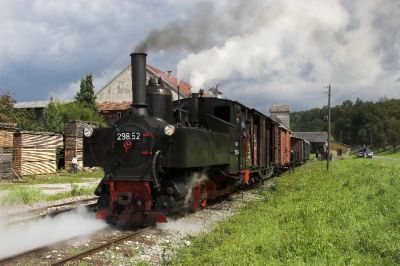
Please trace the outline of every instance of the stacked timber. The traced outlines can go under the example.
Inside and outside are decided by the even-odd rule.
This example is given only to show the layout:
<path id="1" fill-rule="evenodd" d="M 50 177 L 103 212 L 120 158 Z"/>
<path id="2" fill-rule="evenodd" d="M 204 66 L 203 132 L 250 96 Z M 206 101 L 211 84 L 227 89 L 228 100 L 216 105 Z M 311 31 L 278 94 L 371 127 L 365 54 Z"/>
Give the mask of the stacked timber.
<path id="1" fill-rule="evenodd" d="M 13 144 L 13 132 L 16 126 L 16 124 L 4 123 L 0 123 L 0 180 L 4 178 L 8 178 L 12 177 L 12 164 Z"/>
<path id="2" fill-rule="evenodd" d="M 71 160 L 72 162 L 73 157 L 77 157 L 78 162 L 78 166 L 81 170 L 83 166 L 83 131 L 85 127 L 90 126 L 94 128 L 98 128 L 99 126 L 98 124 L 85 121 L 76 120 L 68 122 L 65 126 L 64 134 L 65 138 L 65 168 L 71 170 L 72 166 Z"/>
<path id="3" fill-rule="evenodd" d="M 16 173 L 21 176 L 40 174 L 56 173 L 57 166 L 56 157 L 56 149 L 63 146 L 63 139 L 62 135 L 45 132 L 41 132 L 21 131 L 14 134 L 14 146 L 15 152 L 13 160 L 13 168 Z"/>

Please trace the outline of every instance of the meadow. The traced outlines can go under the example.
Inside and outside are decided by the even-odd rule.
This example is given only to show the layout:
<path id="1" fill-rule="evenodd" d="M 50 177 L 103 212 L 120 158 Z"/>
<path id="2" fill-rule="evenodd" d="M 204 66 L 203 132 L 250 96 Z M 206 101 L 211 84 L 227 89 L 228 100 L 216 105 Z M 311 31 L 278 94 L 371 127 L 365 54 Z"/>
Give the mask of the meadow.
<path id="1" fill-rule="evenodd" d="M 5 206 L 9 206 L 22 204 L 29 205 L 42 201 L 52 201 L 67 198 L 86 195 L 93 195 L 96 186 L 84 187 L 80 187 L 78 183 L 88 182 L 99 179 L 104 176 L 102 169 L 90 172 L 85 172 L 71 173 L 67 171 L 63 171 L 56 174 L 40 175 L 25 176 L 22 181 L 11 181 L 5 180 L 0 183 L 0 207 Z M 67 192 L 62 192 L 54 194 L 45 194 L 42 189 L 34 186 L 40 184 L 69 184 L 71 189 Z"/>
<path id="2" fill-rule="evenodd" d="M 400 161 L 356 158 L 331 162 L 330 172 L 326 172 L 326 162 L 311 162 L 296 169 L 294 173 L 286 173 L 276 179 L 274 187 L 267 189 L 259 188 L 258 192 L 262 199 L 249 204 L 233 217 L 218 224 L 212 232 L 195 237 L 191 240 L 192 245 L 179 250 L 179 254 L 171 263 L 175 265 L 375 265 L 400 265 Z"/>

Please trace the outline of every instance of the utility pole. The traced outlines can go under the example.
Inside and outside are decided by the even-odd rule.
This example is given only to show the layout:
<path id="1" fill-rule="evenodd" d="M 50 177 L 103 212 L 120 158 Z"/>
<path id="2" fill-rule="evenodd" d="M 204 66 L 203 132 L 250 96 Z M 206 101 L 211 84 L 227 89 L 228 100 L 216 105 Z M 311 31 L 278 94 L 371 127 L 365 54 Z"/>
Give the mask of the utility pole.
<path id="1" fill-rule="evenodd" d="M 327 165 L 327 171 L 329 171 L 330 155 L 330 149 L 331 131 L 331 112 L 330 108 L 331 102 L 330 104 L 331 98 L 331 87 L 329 83 L 327 90 L 328 96 L 328 143 L 327 150 L 328 148 Z"/>

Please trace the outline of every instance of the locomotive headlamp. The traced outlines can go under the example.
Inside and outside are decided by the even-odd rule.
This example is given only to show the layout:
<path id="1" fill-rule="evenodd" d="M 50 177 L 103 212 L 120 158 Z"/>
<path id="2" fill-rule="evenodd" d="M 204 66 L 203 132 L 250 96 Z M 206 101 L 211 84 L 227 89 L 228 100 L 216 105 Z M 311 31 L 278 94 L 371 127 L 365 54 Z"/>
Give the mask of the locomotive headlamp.
<path id="1" fill-rule="evenodd" d="M 167 125 L 166 127 L 165 125 L 164 131 L 165 135 L 170 136 L 172 136 L 175 132 L 175 127 L 172 125 Z"/>
<path id="2" fill-rule="evenodd" d="M 85 137 L 91 137 L 93 134 L 93 128 L 90 126 L 86 126 L 88 127 L 84 127 L 84 131 L 83 132 Z"/>

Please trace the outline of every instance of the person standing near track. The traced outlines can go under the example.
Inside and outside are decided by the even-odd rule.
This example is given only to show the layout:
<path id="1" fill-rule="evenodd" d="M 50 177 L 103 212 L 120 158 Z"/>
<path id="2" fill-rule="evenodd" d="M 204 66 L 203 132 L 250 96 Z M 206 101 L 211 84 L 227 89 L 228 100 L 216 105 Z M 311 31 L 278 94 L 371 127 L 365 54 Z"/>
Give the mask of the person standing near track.
<path id="1" fill-rule="evenodd" d="M 77 173 L 78 169 L 78 163 L 77 158 L 75 155 L 72 159 L 71 164 L 72 162 L 72 169 L 74 173 Z"/>
<path id="2" fill-rule="evenodd" d="M 290 171 L 294 171 L 294 166 L 295 154 L 293 149 L 291 149 L 290 152 Z"/>

